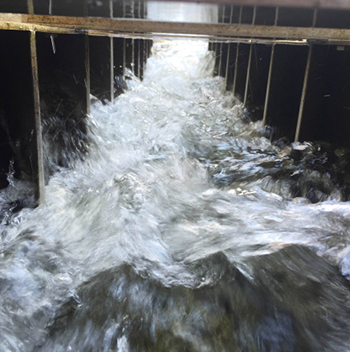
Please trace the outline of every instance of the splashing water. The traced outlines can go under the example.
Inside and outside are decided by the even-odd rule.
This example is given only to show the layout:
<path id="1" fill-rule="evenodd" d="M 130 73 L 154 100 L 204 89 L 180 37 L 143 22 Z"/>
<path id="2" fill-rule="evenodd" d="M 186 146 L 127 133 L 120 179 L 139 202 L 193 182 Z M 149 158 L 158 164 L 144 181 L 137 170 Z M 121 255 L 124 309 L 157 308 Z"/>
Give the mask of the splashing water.
<path id="1" fill-rule="evenodd" d="M 35 209 L 24 209 L 2 224 L 0 242 L 0 351 L 243 351 L 247 352 L 264 351 L 349 351 L 349 329 L 350 297 L 349 286 L 337 267 L 344 256 L 343 272 L 347 268 L 346 255 L 349 245 L 350 205 L 340 201 L 339 190 L 333 187 L 327 173 L 306 170 L 294 163 L 289 151 L 279 149 L 264 137 L 260 123 L 247 123 L 242 120 L 242 108 L 230 93 L 225 92 L 223 78 L 212 76 L 214 57 L 207 49 L 207 41 L 156 41 L 143 81 L 128 80 L 129 90 L 109 106 L 95 105 L 89 123 L 91 143 L 88 157 L 70 169 L 63 169 L 51 178 L 46 188 L 46 203 Z M 308 183 L 323 182 L 319 204 L 313 204 L 305 197 L 294 197 L 289 177 L 304 174 Z M 313 148 L 307 144 L 294 147 L 293 151 Z"/>

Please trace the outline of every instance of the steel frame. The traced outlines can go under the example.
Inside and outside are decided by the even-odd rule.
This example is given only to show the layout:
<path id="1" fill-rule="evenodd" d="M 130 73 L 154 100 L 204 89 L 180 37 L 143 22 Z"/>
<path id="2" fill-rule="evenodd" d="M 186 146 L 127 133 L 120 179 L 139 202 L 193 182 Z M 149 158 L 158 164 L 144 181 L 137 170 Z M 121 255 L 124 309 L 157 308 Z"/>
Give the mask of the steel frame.
<path id="1" fill-rule="evenodd" d="M 35 31 L 51 33 L 66 34 L 75 34 L 82 33 L 92 35 L 122 35 L 135 37 L 144 35 L 152 37 L 164 35 L 185 35 L 187 34 L 209 38 L 218 37 L 218 41 L 234 41 L 233 37 L 240 37 L 238 41 L 247 41 L 249 42 L 278 40 L 283 41 L 300 41 L 300 44 L 307 44 L 304 40 L 313 41 L 318 41 L 318 44 L 330 44 L 331 40 L 336 43 L 341 42 L 350 44 L 350 29 L 342 29 L 320 28 L 248 25 L 242 24 L 214 24 L 192 23 L 166 22 L 137 19 L 119 19 L 74 17 L 42 15 L 29 15 L 2 13 L 0 16 L 0 29 L 7 30 Z"/>

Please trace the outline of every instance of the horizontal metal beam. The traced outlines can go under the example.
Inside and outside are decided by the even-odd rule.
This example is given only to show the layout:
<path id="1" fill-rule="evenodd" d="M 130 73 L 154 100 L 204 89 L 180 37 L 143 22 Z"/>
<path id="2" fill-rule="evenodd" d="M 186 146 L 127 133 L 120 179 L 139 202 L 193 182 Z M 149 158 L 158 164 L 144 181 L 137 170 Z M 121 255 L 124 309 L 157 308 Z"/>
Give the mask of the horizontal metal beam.
<path id="1" fill-rule="evenodd" d="M 311 8 L 315 8 L 322 9 L 320 8 L 341 9 L 350 9 L 350 0 L 168 0 L 170 1 L 193 2 L 199 3 L 224 4 L 240 5 L 253 6 L 261 6 L 284 7 L 296 7 Z"/>
<path id="2" fill-rule="evenodd" d="M 281 40 L 305 40 L 328 41 L 348 42 L 350 38 L 350 29 L 344 29 L 314 28 L 270 26 L 242 25 L 238 24 L 214 24 L 192 23 L 166 22 L 135 19 L 117 19 L 52 16 L 34 15 L 12 14 L 4 13 L 0 15 L 0 29 L 11 30 L 26 30 L 53 33 L 86 33 L 92 35 L 116 35 L 120 34 L 136 36 L 139 34 L 144 34 L 156 36 L 159 34 L 165 34 L 198 35 L 212 38 L 216 36 L 230 38 L 239 37 L 254 38 L 258 39 L 275 38 Z"/>

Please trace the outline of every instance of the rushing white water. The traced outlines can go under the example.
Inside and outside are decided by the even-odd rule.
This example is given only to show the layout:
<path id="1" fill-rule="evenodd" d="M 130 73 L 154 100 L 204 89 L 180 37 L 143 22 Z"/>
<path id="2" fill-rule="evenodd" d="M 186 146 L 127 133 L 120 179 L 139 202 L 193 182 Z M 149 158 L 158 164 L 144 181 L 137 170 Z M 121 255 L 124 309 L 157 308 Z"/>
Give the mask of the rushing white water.
<path id="1" fill-rule="evenodd" d="M 77 162 L 69 169 L 63 169 L 52 177 L 46 187 L 46 203 L 35 209 L 24 209 L 12 218 L 10 224 L 2 224 L 0 242 L 0 351 L 152 351 L 161 351 L 162 347 L 147 347 L 134 343 L 125 330 L 118 332 L 118 319 L 105 316 L 98 330 L 85 321 L 82 334 L 71 328 L 57 338 L 48 333 L 61 305 L 72 297 L 84 307 L 79 289 L 84 282 L 103 272 L 130 264 L 138 274 L 158 283 L 161 297 L 163 288 L 182 287 L 193 291 L 214 285 L 220 272 L 209 270 L 199 273 L 190 265 L 215 253 L 223 252 L 229 263 L 233 263 L 252 285 L 262 286 L 268 282 L 260 278 L 254 268 L 255 262 L 290 246 L 300 245 L 310 248 L 308 265 L 322 258 L 326 264 L 311 265 L 309 275 L 302 257 L 288 257 L 288 275 L 303 276 L 296 280 L 298 289 L 306 284 L 305 277 L 313 283 L 331 285 L 330 294 L 335 290 L 333 304 L 324 303 L 322 316 L 315 316 L 315 322 L 328 314 L 331 328 L 327 329 L 327 341 L 315 341 L 312 328 L 304 334 L 310 336 L 309 351 L 345 351 L 350 348 L 346 334 L 349 324 L 343 317 L 349 309 L 346 299 L 350 298 L 340 275 L 332 285 L 328 277 L 315 277 L 328 265 L 337 265 L 346 252 L 349 244 L 349 226 L 350 204 L 339 202 L 338 192 L 334 189 L 322 203 L 312 204 L 305 198 L 291 198 L 288 181 L 274 180 L 262 163 L 282 163 L 289 160 L 286 150 L 281 151 L 262 136 L 260 124 L 242 122 L 242 110 L 230 93 L 225 92 L 223 79 L 212 75 L 214 61 L 213 53 L 208 52 L 206 41 L 159 41 L 155 43 L 152 57 L 148 60 L 144 81 L 129 80 L 129 90 L 109 106 L 95 105 L 89 123 L 93 142 L 86 160 Z M 206 317 L 193 315 L 191 327 L 198 325 L 198 331 L 179 327 L 174 334 L 191 342 L 192 349 L 173 347 L 172 351 L 306 351 L 299 340 L 291 336 L 291 324 L 285 313 L 271 317 L 268 313 L 261 328 L 253 327 L 254 335 L 265 336 L 272 325 L 270 347 L 250 347 L 249 333 L 243 333 L 229 348 L 216 345 L 214 332 L 207 347 L 198 336 Z M 125 284 L 116 289 L 130 293 L 141 311 L 148 307 L 141 288 L 132 289 Z M 175 327 L 180 307 L 155 317 L 165 325 L 170 319 Z M 222 181 L 236 173 L 239 177 L 222 186 Z M 302 322 L 306 320 L 302 313 L 293 313 Z M 310 178 L 322 179 L 322 175 L 311 173 Z M 287 313 L 294 305 L 286 300 Z M 12 191 L 19 187 L 14 181 L 10 186 Z M 277 296 L 278 289 L 271 284 L 271 289 Z M 300 298 L 307 297 L 308 292 L 302 292 Z M 6 189 L 2 197 L 9 197 Z"/>
<path id="2" fill-rule="evenodd" d="M 183 3 L 168 1 L 147 1 L 147 18 L 151 20 L 162 21 L 188 22 L 211 23 L 217 23 L 218 19 L 218 5 L 214 4 L 193 3 L 187 2 L 188 3 Z"/>

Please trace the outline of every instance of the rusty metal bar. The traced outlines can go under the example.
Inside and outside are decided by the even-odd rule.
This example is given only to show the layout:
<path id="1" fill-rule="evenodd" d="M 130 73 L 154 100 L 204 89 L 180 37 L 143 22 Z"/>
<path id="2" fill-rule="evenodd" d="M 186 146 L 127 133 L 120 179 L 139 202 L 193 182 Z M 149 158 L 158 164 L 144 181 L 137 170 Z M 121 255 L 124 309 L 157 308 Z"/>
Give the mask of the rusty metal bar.
<path id="1" fill-rule="evenodd" d="M 37 178 L 38 186 L 38 193 L 37 195 L 39 204 L 43 204 L 45 201 L 45 183 L 44 170 L 43 151 L 41 127 L 41 120 L 40 97 L 39 85 L 38 68 L 37 56 L 36 41 L 36 33 L 32 31 L 30 35 L 31 65 L 32 69 L 33 88 L 34 108 L 35 120 L 36 142 L 37 155 L 38 167 L 38 174 Z"/>
<path id="2" fill-rule="evenodd" d="M 323 8 L 342 9 L 350 9 L 350 4 L 349 0 L 176 0 L 174 1 L 203 3 L 220 4 L 231 4 L 235 5 L 256 6 L 265 6 L 278 7 L 280 6 L 289 7 L 318 8 L 319 9 Z M 172 1 L 174 0 L 164 0 L 167 1 Z"/>
<path id="3" fill-rule="evenodd" d="M 36 196 L 39 204 L 45 203 L 45 179 L 44 170 L 43 149 L 41 121 L 40 91 L 39 85 L 38 68 L 37 54 L 36 39 L 36 32 L 31 30 L 30 35 L 30 43 L 31 63 L 32 73 L 33 91 L 33 95 L 35 126 L 36 143 L 37 165 L 37 192 Z M 34 14 L 34 5 L 33 0 L 28 0 L 27 2 L 29 14 Z"/>
<path id="4" fill-rule="evenodd" d="M 300 131 L 303 114 L 307 89 L 310 69 L 313 45 L 311 44 L 309 47 L 309 49 L 306 67 L 305 72 L 303 87 L 302 92 L 300 105 L 299 110 L 297 125 L 295 134 L 295 138 L 294 142 L 298 142 L 299 141 Z"/>
<path id="5" fill-rule="evenodd" d="M 269 45 L 276 44 L 301 46 L 309 44 L 308 40 L 289 40 L 263 39 L 259 39 L 227 37 L 218 37 L 214 36 L 209 39 L 213 41 L 213 51 L 215 51 L 215 43 L 243 43 L 250 44 L 252 43 Z M 148 34 L 141 34 L 121 34 L 113 35 L 113 37 L 131 38 L 138 39 L 144 39 L 153 40 L 155 36 L 158 39 L 163 39 L 172 38 L 179 39 L 179 35 L 173 34 L 154 34 L 156 35 Z M 344 40 L 340 41 L 336 40 L 325 40 L 316 44 L 320 45 L 344 45 L 342 46 L 350 45 L 350 37 L 349 40 Z M 180 35 L 187 39 L 208 40 L 208 36 L 188 35 Z M 98 32 L 92 32 L 88 31 L 90 36 L 98 36 L 109 35 Z"/>
<path id="6" fill-rule="evenodd" d="M 200 35 L 208 37 L 215 36 L 260 38 L 278 38 L 284 40 L 298 40 L 302 39 L 317 40 L 329 40 L 348 41 L 350 37 L 350 29 L 345 29 L 298 27 L 268 26 L 262 26 L 239 24 L 225 24 L 221 23 L 217 24 L 191 23 L 169 22 L 154 21 L 138 19 L 116 19 L 76 17 L 14 14 L 0 13 L 0 29 L 11 30 L 32 30 L 51 33 L 87 33 L 93 35 L 103 34 L 107 35 L 144 33 L 156 35 L 161 34 L 185 34 Z"/>
<path id="7" fill-rule="evenodd" d="M 87 34 L 90 36 L 109 36 L 123 38 L 128 38 L 153 40 L 154 37 L 159 38 L 179 38 L 178 34 L 166 33 L 161 34 L 159 33 L 138 33 L 116 32 L 93 30 L 80 30 L 33 25 L 11 24 L 10 25 L 6 24 L 6 28 L 11 30 L 26 31 L 33 31 L 45 33 L 68 34 Z M 263 44 L 267 45 L 270 44 L 295 45 L 300 46 L 309 44 L 307 39 L 299 39 L 291 40 L 287 39 L 261 38 L 243 38 L 228 36 L 210 36 L 211 39 L 217 43 L 248 43 Z M 321 40 L 316 44 L 321 45 L 338 45 L 345 46 L 350 45 L 350 37 L 347 39 L 327 39 Z M 208 39 L 208 35 L 183 34 L 181 37 L 196 39 Z M 0 20 L 0 30 L 6 29 L 2 28 L 2 23 Z"/>

